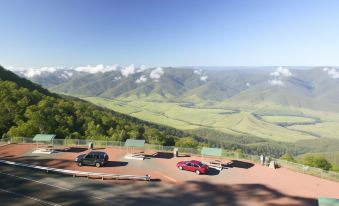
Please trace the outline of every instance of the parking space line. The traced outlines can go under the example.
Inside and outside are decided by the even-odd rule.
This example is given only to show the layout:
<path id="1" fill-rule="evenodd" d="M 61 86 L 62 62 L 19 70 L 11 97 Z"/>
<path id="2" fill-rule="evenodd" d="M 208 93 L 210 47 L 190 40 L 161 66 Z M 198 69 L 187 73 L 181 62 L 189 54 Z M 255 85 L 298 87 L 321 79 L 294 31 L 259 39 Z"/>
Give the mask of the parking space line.
<path id="1" fill-rule="evenodd" d="M 18 196 L 33 200 L 39 202 L 49 205 L 54 206 L 61 206 L 61 205 L 54 203 L 53 202 L 45 201 L 41 199 L 34 197 L 26 195 L 25 195 L 18 193 L 7 190 L 0 188 L 0 191 L 4 192 Z"/>
<path id="2" fill-rule="evenodd" d="M 35 182 L 37 183 L 46 185 L 60 189 L 67 190 L 67 191 L 71 191 L 73 190 L 63 187 L 50 184 L 35 180 L 23 177 L 18 176 L 11 174 L 0 172 L 0 174 L 1 174 L 17 178 L 19 179 L 23 179 L 29 181 Z"/>
<path id="3" fill-rule="evenodd" d="M 13 177 L 20 179 L 25 179 L 23 180 L 31 181 L 37 183 L 46 185 L 52 187 L 64 190 L 75 192 L 78 192 L 75 190 L 70 189 L 63 187 L 58 186 L 51 184 L 45 183 L 40 181 L 31 179 L 29 178 L 21 177 L 16 175 L 0 172 L 0 174 L 1 174 Z M 100 197 L 92 196 L 89 195 L 89 197 L 103 201 L 111 203 L 113 203 L 113 202 Z M 17 194 L 14 192 L 4 190 L 0 188 L 0 190 L 6 192 L 18 195 L 23 197 L 26 195 L 22 195 L 18 193 Z M 54 204 L 55 206 L 59 206 L 58 204 Z M 114 202 L 115 205 L 118 203 Z M 31 196 L 26 196 L 29 197 Z M 32 198 L 34 198 L 33 196 Z M 41 201 L 43 201 L 42 199 Z"/>
<path id="4" fill-rule="evenodd" d="M 177 182 L 177 180 L 173 178 L 166 175 L 163 175 L 164 177 L 175 183 Z"/>

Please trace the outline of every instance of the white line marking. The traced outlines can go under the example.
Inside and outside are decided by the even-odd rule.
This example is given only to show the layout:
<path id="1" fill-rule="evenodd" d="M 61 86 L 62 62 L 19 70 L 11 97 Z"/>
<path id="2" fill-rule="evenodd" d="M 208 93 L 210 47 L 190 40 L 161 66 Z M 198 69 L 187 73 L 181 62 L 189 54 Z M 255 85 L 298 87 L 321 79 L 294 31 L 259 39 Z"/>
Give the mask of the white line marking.
<path id="1" fill-rule="evenodd" d="M 163 175 L 164 177 L 175 183 L 177 182 L 177 180 L 173 178 L 166 175 Z"/>
<path id="2" fill-rule="evenodd" d="M 33 200 L 49 205 L 54 206 L 62 206 L 60 205 L 52 202 L 46 201 L 45 201 L 41 199 L 34 197 L 26 195 L 25 195 L 18 193 L 3 189 L 0 188 L 0 192 L 1 191 L 12 194 L 22 197 Z"/>
<path id="3" fill-rule="evenodd" d="M 35 180 L 23 177 L 18 176 L 11 174 L 0 172 L 0 174 L 1 174 L 13 177 L 20 179 L 22 179 L 34 182 L 41 184 L 47 185 L 53 187 L 69 191 L 78 192 L 78 191 L 67 188 L 62 187 L 50 184 Z M 116 202 L 113 202 L 99 197 L 93 196 L 89 196 L 89 197 L 100 200 L 111 203 L 115 203 L 116 205 Z M 7 192 L 11 193 L 10 191 Z"/>
<path id="4" fill-rule="evenodd" d="M 22 179 L 38 183 L 46 185 L 60 189 L 61 189 L 69 191 L 73 191 L 72 190 L 67 188 L 54 185 L 50 184 L 35 180 L 23 177 L 18 176 L 11 174 L 0 172 L 0 174 L 1 174 L 13 177 L 20 179 Z"/>

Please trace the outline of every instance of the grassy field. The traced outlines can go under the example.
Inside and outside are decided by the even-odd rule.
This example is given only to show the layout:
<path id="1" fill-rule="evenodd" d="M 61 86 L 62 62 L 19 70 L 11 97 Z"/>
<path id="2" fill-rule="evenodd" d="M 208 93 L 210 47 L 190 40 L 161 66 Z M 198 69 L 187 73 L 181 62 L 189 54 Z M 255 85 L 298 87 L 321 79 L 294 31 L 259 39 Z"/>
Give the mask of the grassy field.
<path id="1" fill-rule="evenodd" d="M 325 137 L 339 139 L 339 122 L 326 122 L 322 123 L 319 123 L 311 126 L 309 125 L 294 125 L 287 128 L 291 129 L 296 130 L 298 131 L 310 133 L 321 137 Z"/>
<path id="2" fill-rule="evenodd" d="M 189 130 L 201 128 L 205 128 L 214 129 L 228 134 L 237 135 L 246 135 L 255 136 L 267 139 L 282 141 L 287 142 L 292 142 L 304 139 L 312 139 L 322 137 L 339 138 L 338 134 L 339 122 L 334 122 L 334 120 L 339 120 L 338 114 L 326 114 L 321 112 L 296 109 L 277 108 L 271 107 L 264 111 L 270 111 L 272 115 L 265 114 L 259 118 L 255 114 L 261 109 L 248 107 L 244 108 L 239 108 L 222 105 L 218 105 L 214 108 L 203 108 L 202 104 L 195 108 L 182 106 L 180 103 L 158 102 L 144 100 L 116 99 L 106 99 L 95 97 L 85 97 L 84 99 L 101 106 L 105 107 L 148 121 L 173 127 L 184 130 Z M 312 125 L 296 125 L 287 127 L 283 127 L 276 124 L 281 122 L 292 123 L 309 123 L 315 120 L 306 116 L 310 116 L 318 118 L 323 122 Z"/>
<path id="3" fill-rule="evenodd" d="M 314 122 L 314 119 L 306 117 L 296 116 L 261 116 L 262 119 L 268 122 L 277 123 L 305 123 Z"/>

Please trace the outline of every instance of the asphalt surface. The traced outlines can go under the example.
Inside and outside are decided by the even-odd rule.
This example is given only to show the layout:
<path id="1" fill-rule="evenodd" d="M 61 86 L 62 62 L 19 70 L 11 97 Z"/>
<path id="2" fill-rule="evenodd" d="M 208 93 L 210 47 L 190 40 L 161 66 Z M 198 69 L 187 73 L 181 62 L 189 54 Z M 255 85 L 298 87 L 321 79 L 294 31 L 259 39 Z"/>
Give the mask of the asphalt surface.
<path id="1" fill-rule="evenodd" d="M 47 174 L 44 172 L 30 169 L 8 166 L 0 164 L 0 205 L 48 205 L 56 206 L 63 205 L 124 205 L 123 203 L 115 202 L 113 197 L 108 196 L 105 191 L 111 187 L 110 185 L 100 183 L 95 180 L 89 180 L 82 178 L 75 178 L 54 174 Z M 100 191 L 100 190 L 105 188 L 105 190 Z"/>
<path id="2" fill-rule="evenodd" d="M 244 184 L 230 185 L 212 184 L 202 181 L 190 181 L 183 184 L 177 185 L 166 184 L 161 182 L 150 182 L 146 181 L 134 182 L 121 180 L 119 181 L 111 181 L 93 180 L 85 178 L 74 178 L 70 176 L 53 173 L 47 173 L 43 171 L 0 164 L 0 205 L 9 206 L 21 206 L 40 205 L 57 206 L 61 205 L 65 206 L 74 205 L 128 205 L 135 206 L 163 205 L 167 206 L 178 205 L 192 205 L 196 206 L 221 205 L 241 206 L 248 205 L 254 206 L 273 205 L 279 206 L 288 205 L 297 205 L 306 206 L 317 205 L 317 201 L 312 198 L 299 197 L 288 195 L 262 184 Z"/>

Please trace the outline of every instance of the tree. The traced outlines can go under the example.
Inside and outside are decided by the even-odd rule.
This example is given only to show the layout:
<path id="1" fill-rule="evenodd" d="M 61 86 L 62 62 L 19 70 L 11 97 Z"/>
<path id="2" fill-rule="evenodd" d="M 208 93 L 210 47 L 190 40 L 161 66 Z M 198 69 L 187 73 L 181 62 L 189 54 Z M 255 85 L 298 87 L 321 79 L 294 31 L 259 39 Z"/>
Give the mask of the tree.
<path id="1" fill-rule="evenodd" d="M 296 162 L 296 160 L 292 157 L 294 156 L 292 156 L 288 153 L 286 153 L 280 157 L 280 159 L 285 160 L 291 162 Z"/>
<path id="2" fill-rule="evenodd" d="M 71 97 L 62 97 L 56 94 L 51 93 L 37 85 L 27 80 L 19 78 L 14 74 L 4 69 L 0 65 L 0 137 L 7 136 L 12 137 L 17 136 L 32 137 L 38 133 L 49 133 L 56 134 L 57 138 L 80 139 L 94 139 L 107 140 L 108 136 L 113 140 L 120 141 L 124 141 L 129 138 L 140 139 L 145 139 L 149 142 L 155 141 L 159 144 L 168 145 L 174 145 L 174 139 L 184 136 L 183 132 L 175 129 L 143 121 L 136 118 L 103 108 L 79 99 Z"/>
<path id="3" fill-rule="evenodd" d="M 302 163 L 309 166 L 320 168 L 326 170 L 328 170 L 332 168 L 332 166 L 330 162 L 328 162 L 324 156 L 316 155 L 307 155 L 302 159 Z"/>
<path id="4" fill-rule="evenodd" d="M 199 144 L 197 141 L 196 141 L 191 137 L 186 137 L 184 138 L 180 138 L 175 144 L 176 147 L 193 148 L 197 148 Z"/>

